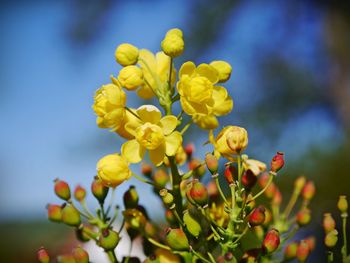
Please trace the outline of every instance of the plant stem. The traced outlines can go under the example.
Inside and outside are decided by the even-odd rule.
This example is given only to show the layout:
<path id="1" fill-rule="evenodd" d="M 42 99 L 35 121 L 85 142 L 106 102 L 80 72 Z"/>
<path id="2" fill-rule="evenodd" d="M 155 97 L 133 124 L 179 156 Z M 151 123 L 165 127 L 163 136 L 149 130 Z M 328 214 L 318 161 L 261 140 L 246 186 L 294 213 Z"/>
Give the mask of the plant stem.
<path id="1" fill-rule="evenodd" d="M 133 177 L 134 177 L 138 180 L 144 183 L 149 184 L 153 186 L 155 185 L 150 181 L 147 180 L 141 177 L 134 173 L 132 173 Z"/>
<path id="2" fill-rule="evenodd" d="M 285 218 L 289 218 L 288 217 L 294 206 L 299 196 L 300 192 L 301 191 L 293 191 L 293 193 L 283 213 L 283 216 L 284 214 Z"/>
<path id="3" fill-rule="evenodd" d="M 240 153 L 237 157 L 238 171 L 238 189 L 240 190 L 242 186 L 242 181 L 241 183 L 242 175 L 242 159 Z"/>
<path id="4" fill-rule="evenodd" d="M 182 136 L 184 133 L 185 133 L 192 123 L 193 121 L 191 118 L 187 123 L 182 129 L 180 132 Z"/>
<path id="5" fill-rule="evenodd" d="M 250 202 L 256 199 L 266 191 L 266 190 L 271 184 L 273 180 L 274 176 L 274 174 L 270 173 L 269 176 L 270 176 L 268 181 L 264 188 L 251 199 L 250 198 Z"/>
<path id="6" fill-rule="evenodd" d="M 327 251 L 327 263 L 329 263 L 333 262 L 333 252 L 331 251 Z"/>
<path id="7" fill-rule="evenodd" d="M 231 197 L 231 209 L 234 210 L 236 201 L 235 200 L 235 185 L 233 182 L 231 185 L 230 183 Z"/>
<path id="8" fill-rule="evenodd" d="M 181 192 L 180 187 L 181 179 L 175 160 L 174 156 L 168 156 L 169 161 L 171 169 L 172 185 L 172 193 L 174 197 L 175 208 L 177 212 L 180 216 L 180 213 L 182 216 L 183 209 Z"/>
<path id="9" fill-rule="evenodd" d="M 115 254 L 114 250 L 110 250 L 105 253 L 107 253 L 109 258 L 112 263 L 117 263 L 118 261 Z"/>
<path id="10" fill-rule="evenodd" d="M 158 247 L 161 248 L 171 251 L 171 248 L 167 246 L 162 244 L 155 240 L 151 238 L 147 238 L 149 242 Z"/>
<path id="11" fill-rule="evenodd" d="M 191 253 L 192 253 L 197 257 L 204 262 L 209 263 L 213 263 L 203 257 L 202 255 L 195 251 L 196 250 L 191 249 Z"/>
<path id="12" fill-rule="evenodd" d="M 213 178 L 218 189 L 220 195 L 224 202 L 227 207 L 228 205 L 228 203 L 226 198 L 222 190 L 219 182 L 219 177 L 218 179 L 219 174 L 217 173 L 215 174 L 213 174 L 212 177 Z"/>
<path id="13" fill-rule="evenodd" d="M 342 224 L 343 240 L 343 246 L 341 250 L 343 258 L 344 263 L 348 255 L 347 252 L 347 235 L 346 230 L 347 216 L 348 216 L 346 212 L 344 214 L 343 212 L 341 216 L 342 218 Z"/>

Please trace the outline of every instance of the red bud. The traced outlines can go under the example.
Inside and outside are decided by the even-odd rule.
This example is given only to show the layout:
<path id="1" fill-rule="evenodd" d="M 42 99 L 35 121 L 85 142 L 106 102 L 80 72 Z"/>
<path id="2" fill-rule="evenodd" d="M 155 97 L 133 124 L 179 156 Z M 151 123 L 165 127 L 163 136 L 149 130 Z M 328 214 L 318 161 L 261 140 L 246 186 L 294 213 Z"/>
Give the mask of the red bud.
<path id="1" fill-rule="evenodd" d="M 57 179 L 54 182 L 54 190 L 57 196 L 62 199 L 68 201 L 71 197 L 70 189 L 68 184 L 64 181 Z"/>
<path id="2" fill-rule="evenodd" d="M 280 239 L 278 230 L 274 229 L 271 229 L 266 235 L 263 241 L 262 248 L 262 249 L 265 254 L 269 254 L 275 251 L 278 247 L 280 243 Z"/>
<path id="3" fill-rule="evenodd" d="M 255 185 L 257 181 L 257 176 L 255 176 L 253 172 L 250 170 L 248 170 L 243 174 L 242 179 L 242 183 L 244 187 L 247 191 L 250 191 Z"/>
<path id="4" fill-rule="evenodd" d="M 197 180 L 194 180 L 192 184 L 192 186 L 190 190 L 190 195 L 191 197 L 197 204 L 202 206 L 208 203 L 208 193 L 206 187 L 201 183 Z"/>
<path id="5" fill-rule="evenodd" d="M 89 256 L 88 254 L 82 247 L 78 246 L 72 250 L 72 254 L 74 258 L 76 263 L 88 263 L 89 261 Z"/>
<path id="6" fill-rule="evenodd" d="M 307 238 L 304 240 L 308 245 L 311 252 L 312 251 L 315 249 L 316 241 L 315 237 L 311 236 Z"/>
<path id="7" fill-rule="evenodd" d="M 207 153 L 205 157 L 205 162 L 208 169 L 212 175 L 215 174 L 217 174 L 218 170 L 218 166 L 219 166 L 218 160 L 213 154 L 209 153 Z"/>
<path id="8" fill-rule="evenodd" d="M 293 243 L 289 243 L 285 248 L 284 253 L 284 259 L 287 261 L 291 260 L 295 258 L 296 258 L 297 251 L 298 247 L 298 243 L 296 242 L 291 242 Z"/>
<path id="9" fill-rule="evenodd" d="M 284 165 L 284 153 L 280 152 L 277 152 L 277 153 L 273 158 L 271 162 L 271 166 L 270 170 L 273 172 L 278 172 Z"/>
<path id="10" fill-rule="evenodd" d="M 199 159 L 192 159 L 189 163 L 189 170 L 193 170 L 193 175 L 200 178 L 201 177 L 205 174 L 206 170 L 205 166 L 202 163 Z"/>
<path id="11" fill-rule="evenodd" d="M 209 197 L 211 200 L 215 200 L 219 195 L 219 192 L 215 182 L 212 179 L 207 185 L 207 189 Z"/>
<path id="12" fill-rule="evenodd" d="M 313 197 L 315 193 L 316 189 L 314 183 L 312 181 L 308 181 L 303 188 L 302 193 L 302 195 L 303 199 L 307 200 L 311 200 Z"/>
<path id="13" fill-rule="evenodd" d="M 195 149 L 195 147 L 193 143 L 190 143 L 186 145 L 184 150 L 185 150 L 186 153 L 189 159 L 193 158 L 192 157 L 192 155 Z"/>
<path id="14" fill-rule="evenodd" d="M 189 243 L 187 238 L 185 234 L 182 229 L 178 228 L 179 229 L 168 229 L 167 231 L 166 238 L 167 242 L 172 249 L 178 251 L 188 251 L 189 249 Z"/>
<path id="15" fill-rule="evenodd" d="M 308 224 L 311 220 L 311 211 L 308 209 L 307 208 L 303 208 L 298 212 L 296 216 L 296 220 L 299 226 L 304 226 Z"/>
<path id="16" fill-rule="evenodd" d="M 323 222 L 323 226 L 325 233 L 328 233 L 335 229 L 335 225 L 336 225 L 335 221 L 330 213 L 325 213 L 324 215 Z"/>
<path id="17" fill-rule="evenodd" d="M 309 245 L 303 240 L 302 239 L 298 246 L 296 256 L 299 262 L 305 262 L 310 253 Z"/>
<path id="18" fill-rule="evenodd" d="M 177 220 L 173 213 L 170 209 L 167 209 L 165 212 L 165 217 L 167 221 L 170 225 L 176 224 L 177 222 Z"/>
<path id="19" fill-rule="evenodd" d="M 50 262 L 50 258 L 48 253 L 46 249 L 43 247 L 41 247 L 37 252 L 37 258 L 40 263 L 48 263 Z"/>
<path id="20" fill-rule="evenodd" d="M 85 188 L 84 188 L 79 185 L 75 188 L 74 192 L 74 196 L 76 200 L 80 202 L 81 201 L 86 197 L 86 192 Z"/>
<path id="21" fill-rule="evenodd" d="M 62 211 L 61 206 L 52 204 L 48 204 L 47 206 L 48 214 L 48 218 L 50 221 L 57 222 L 61 222 L 62 218 Z"/>
<path id="22" fill-rule="evenodd" d="M 236 171 L 235 167 L 229 164 L 225 166 L 224 176 L 226 180 L 229 185 L 234 183 L 235 175 L 235 169 Z"/>
<path id="23" fill-rule="evenodd" d="M 282 195 L 279 189 L 276 186 L 276 190 L 274 195 L 272 199 L 272 204 L 276 206 L 279 206 L 281 204 L 282 200 Z"/>
<path id="24" fill-rule="evenodd" d="M 263 223 L 265 220 L 265 207 L 261 206 L 260 206 L 256 208 L 255 208 L 249 216 L 249 224 L 252 226 L 257 226 L 263 224 Z"/>
<path id="25" fill-rule="evenodd" d="M 97 177 L 95 177 L 91 185 L 91 191 L 96 199 L 101 203 L 103 203 L 108 193 L 109 188 L 103 185 L 102 181 Z"/>
<path id="26" fill-rule="evenodd" d="M 144 162 L 141 165 L 141 170 L 142 174 L 146 176 L 147 177 L 151 177 L 153 171 L 152 166 Z"/>
<path id="27" fill-rule="evenodd" d="M 162 169 L 158 169 L 152 177 L 156 188 L 160 189 L 164 188 L 169 181 L 169 176 L 166 171 Z"/>

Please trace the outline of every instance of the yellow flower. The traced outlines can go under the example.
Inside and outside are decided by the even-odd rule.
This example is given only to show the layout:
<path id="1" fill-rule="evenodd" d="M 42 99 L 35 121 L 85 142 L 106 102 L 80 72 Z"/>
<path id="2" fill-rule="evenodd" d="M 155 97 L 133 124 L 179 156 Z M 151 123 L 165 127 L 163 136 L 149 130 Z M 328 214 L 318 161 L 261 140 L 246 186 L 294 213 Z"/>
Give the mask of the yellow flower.
<path id="1" fill-rule="evenodd" d="M 213 61 L 209 64 L 213 67 L 218 71 L 219 75 L 219 82 L 226 82 L 230 77 L 232 70 L 232 68 L 230 64 L 224 61 Z"/>
<path id="2" fill-rule="evenodd" d="M 130 127 L 127 123 L 125 127 L 129 133 L 134 135 L 135 139 L 130 140 L 122 145 L 121 151 L 123 156 L 131 163 L 137 163 L 142 160 L 147 149 L 149 151 L 150 159 L 154 165 L 158 166 L 162 164 L 165 156 L 174 156 L 179 148 L 182 144 L 182 136 L 179 131 L 175 131 L 177 124 L 177 118 L 172 115 L 168 115 L 162 118 L 161 113 L 154 105 L 144 105 L 137 109 L 136 113 L 140 118 L 142 122 L 138 127 Z"/>
<path id="3" fill-rule="evenodd" d="M 239 154 L 247 147 L 248 143 L 248 136 L 247 132 L 244 128 L 236 126 L 228 126 L 223 128 L 215 139 L 213 137 L 212 130 L 210 133 L 210 140 L 213 144 L 216 152 L 223 156 L 227 158 L 231 157 L 231 155 L 235 154 Z"/>
<path id="4" fill-rule="evenodd" d="M 176 255 L 167 250 L 159 248 L 158 247 L 155 251 L 155 254 L 160 263 L 177 263 L 181 262 L 180 257 Z"/>
<path id="5" fill-rule="evenodd" d="M 126 43 L 125 43 L 118 46 L 115 52 L 115 56 L 116 60 L 120 65 L 124 66 L 133 65 L 137 63 L 139 52 L 138 48 L 130 44 Z"/>
<path id="6" fill-rule="evenodd" d="M 184 43 L 182 31 L 179 29 L 176 28 L 172 29 L 167 32 L 165 37 L 161 43 L 161 47 L 165 54 L 173 58 L 179 56 L 183 53 L 184 47 Z"/>
<path id="7" fill-rule="evenodd" d="M 141 126 L 141 120 L 136 117 L 136 109 L 131 109 L 130 110 L 135 113 L 133 114 L 128 111 L 126 111 L 125 116 L 120 126 L 115 132 L 125 139 L 133 139 L 134 137 L 134 135 L 129 132 L 125 129 L 126 125 L 130 128 L 129 129 L 135 130 L 140 124 Z"/>
<path id="8" fill-rule="evenodd" d="M 260 161 L 252 159 L 243 158 L 243 166 L 245 170 L 249 170 L 256 176 L 265 171 L 266 169 L 266 164 Z"/>
<path id="9" fill-rule="evenodd" d="M 96 120 L 98 127 L 103 128 L 107 128 L 118 129 L 120 126 L 125 115 L 126 94 L 121 88 L 120 86 L 113 84 L 102 85 L 102 87 L 96 91 L 94 98 L 94 103 L 92 107 L 95 112 L 97 116 L 97 120 Z"/>
<path id="10" fill-rule="evenodd" d="M 120 155 L 116 153 L 114 154 L 106 155 L 98 161 L 97 166 L 97 175 L 106 186 L 115 187 L 119 185 L 130 178 L 132 174 L 129 169 L 128 164 L 125 158 Z"/>
<path id="11" fill-rule="evenodd" d="M 143 74 L 142 70 L 139 67 L 132 65 L 123 68 L 119 73 L 118 79 L 123 87 L 127 89 L 128 90 L 134 90 L 136 89 L 143 84 Z"/>
<path id="12" fill-rule="evenodd" d="M 165 52 L 159 52 L 155 55 L 147 49 L 140 50 L 138 65 L 139 64 L 143 72 L 144 82 L 140 89 L 137 92 L 138 96 L 145 99 L 149 99 L 156 95 L 157 91 L 162 88 L 166 87 L 169 77 L 170 66 L 170 62 L 171 58 L 163 53 Z M 172 82 L 172 86 L 175 82 L 176 78 L 176 71 L 174 67 L 172 67 L 172 74 L 171 78 Z"/>

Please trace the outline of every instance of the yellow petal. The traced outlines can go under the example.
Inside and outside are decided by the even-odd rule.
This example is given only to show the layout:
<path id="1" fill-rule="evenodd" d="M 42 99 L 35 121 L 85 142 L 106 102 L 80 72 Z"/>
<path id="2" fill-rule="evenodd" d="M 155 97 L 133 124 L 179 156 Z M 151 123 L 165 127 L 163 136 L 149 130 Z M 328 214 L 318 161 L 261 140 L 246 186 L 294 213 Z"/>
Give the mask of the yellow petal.
<path id="1" fill-rule="evenodd" d="M 224 87 L 218 86 L 214 86 L 213 95 L 214 104 L 212 110 L 212 111 L 215 115 L 220 116 L 227 114 L 232 111 L 233 106 L 233 102 L 232 98 L 228 95 L 227 91 Z"/>
<path id="2" fill-rule="evenodd" d="M 159 109 L 153 105 L 143 105 L 137 109 L 137 113 L 140 118 L 143 122 L 149 122 L 157 125 L 161 118 L 161 113 Z"/>
<path id="3" fill-rule="evenodd" d="M 128 162 L 133 163 L 137 163 L 141 161 L 144 155 L 145 151 L 146 150 L 142 147 L 141 147 L 139 143 L 134 139 L 126 142 L 122 145 L 121 151 L 122 155 Z"/>
<path id="4" fill-rule="evenodd" d="M 163 144 L 162 143 L 159 147 L 153 150 L 149 150 L 149 154 L 151 162 L 155 165 L 158 166 L 162 164 L 165 156 L 165 145 Z"/>
<path id="5" fill-rule="evenodd" d="M 153 88 L 151 88 L 146 84 L 145 84 L 141 86 L 142 87 L 137 90 L 137 95 L 142 98 L 145 99 L 150 99 L 155 96 L 155 94 L 152 89 Z"/>
<path id="6" fill-rule="evenodd" d="M 186 75 L 191 76 L 194 72 L 194 71 L 196 68 L 195 64 L 193 62 L 189 61 L 187 62 L 185 62 L 181 67 L 179 72 L 179 76 L 180 78 L 184 75 Z"/>
<path id="7" fill-rule="evenodd" d="M 213 115 L 200 116 L 198 115 L 193 115 L 193 120 L 197 125 L 203 129 L 207 129 L 211 130 L 217 128 L 219 124 L 217 118 Z"/>
<path id="8" fill-rule="evenodd" d="M 176 117 L 172 115 L 169 115 L 164 117 L 160 120 L 161 128 L 162 126 L 163 130 L 164 135 L 167 135 L 174 131 L 176 127 L 178 122 Z"/>
<path id="9" fill-rule="evenodd" d="M 176 153 L 178 149 L 182 144 L 182 136 L 180 132 L 176 131 L 165 137 L 166 153 L 166 155 L 170 156 L 174 156 Z"/>
<path id="10" fill-rule="evenodd" d="M 196 73 L 200 75 L 201 76 L 205 77 L 214 84 L 218 82 L 219 79 L 217 70 L 213 67 L 207 64 L 200 64 L 196 69 Z"/>

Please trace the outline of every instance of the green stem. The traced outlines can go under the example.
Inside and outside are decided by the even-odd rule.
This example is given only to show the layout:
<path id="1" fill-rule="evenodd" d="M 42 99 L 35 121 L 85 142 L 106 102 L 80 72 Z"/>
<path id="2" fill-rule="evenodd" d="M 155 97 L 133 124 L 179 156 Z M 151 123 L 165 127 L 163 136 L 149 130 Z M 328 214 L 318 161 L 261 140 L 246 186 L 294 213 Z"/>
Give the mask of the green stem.
<path id="1" fill-rule="evenodd" d="M 208 255 L 210 259 L 213 263 L 217 263 L 216 262 L 213 256 L 210 252 L 207 252 Z"/>
<path id="2" fill-rule="evenodd" d="M 294 236 L 299 229 L 299 227 L 297 224 L 287 235 L 286 237 L 281 240 L 281 242 L 282 244 L 287 241 Z"/>
<path id="3" fill-rule="evenodd" d="M 346 229 L 347 217 L 347 213 L 345 212 L 346 213 L 342 213 L 341 218 L 342 216 L 342 224 L 343 240 L 343 247 L 341 251 L 342 251 L 343 259 L 344 263 L 348 255 L 347 252 L 347 236 Z"/>
<path id="4" fill-rule="evenodd" d="M 182 199 L 180 187 L 181 179 L 175 160 L 174 156 L 168 156 L 169 161 L 171 169 L 172 185 L 172 193 L 174 196 L 174 198 L 175 208 L 178 213 L 178 214 L 182 214 L 183 210 Z"/>
<path id="5" fill-rule="evenodd" d="M 168 79 L 168 84 L 171 89 L 171 80 L 172 74 L 173 62 L 173 58 L 170 58 L 169 74 Z"/>
<path id="6" fill-rule="evenodd" d="M 219 174 L 216 174 L 212 175 L 212 177 L 213 178 L 218 189 L 220 195 L 224 202 L 227 207 L 228 205 L 228 203 L 226 198 L 222 190 L 219 182 L 219 177 L 218 179 Z"/>
<path id="7" fill-rule="evenodd" d="M 191 118 L 187 123 L 182 129 L 180 133 L 181 133 L 182 136 L 187 130 L 193 122 L 193 121 Z"/>
<path id="8" fill-rule="evenodd" d="M 289 218 L 288 217 L 292 210 L 299 196 L 300 192 L 301 191 L 293 191 L 293 193 L 283 213 L 283 216 L 284 214 L 285 218 Z"/>
<path id="9" fill-rule="evenodd" d="M 249 228 L 248 225 L 244 230 L 236 239 L 233 244 L 233 245 L 238 243 L 243 236 L 245 235 Z"/>
<path id="10" fill-rule="evenodd" d="M 94 216 L 87 206 L 85 199 L 84 199 L 81 201 L 81 205 L 85 213 L 91 218 L 95 217 Z"/>
<path id="11" fill-rule="evenodd" d="M 231 185 L 230 183 L 231 197 L 231 209 L 234 210 L 236 202 L 235 197 L 236 199 L 235 194 L 235 185 L 233 182 Z"/>
<path id="12" fill-rule="evenodd" d="M 191 248 L 191 253 L 192 253 L 197 257 L 204 262 L 208 263 L 212 263 L 212 262 L 206 259 L 200 254 L 194 250 L 192 249 Z"/>
<path id="13" fill-rule="evenodd" d="M 162 244 L 155 240 L 151 238 L 147 238 L 149 242 L 158 247 L 164 249 L 171 251 L 171 248 L 167 246 Z"/>
<path id="14" fill-rule="evenodd" d="M 106 215 L 108 215 L 112 207 L 114 198 L 115 196 L 115 188 L 112 188 L 112 191 L 109 204 L 106 211 Z"/>
<path id="15" fill-rule="evenodd" d="M 241 183 L 242 177 L 242 172 L 243 174 L 242 167 L 242 159 L 240 153 L 237 157 L 238 171 L 238 189 L 240 190 L 242 186 L 242 181 Z"/>
<path id="16" fill-rule="evenodd" d="M 134 177 L 138 180 L 144 183 L 149 184 L 153 186 L 155 185 L 150 181 L 147 180 L 141 177 L 134 173 L 132 173 L 133 177 Z"/>
<path id="17" fill-rule="evenodd" d="M 184 227 L 185 225 L 178 213 L 175 208 L 176 208 L 176 204 L 174 207 L 174 208 L 171 209 L 171 210 L 174 214 L 178 221 L 181 226 Z"/>
<path id="18" fill-rule="evenodd" d="M 274 175 L 275 174 L 271 173 L 268 175 L 270 176 L 268 181 L 264 188 L 251 199 L 250 198 L 250 202 L 256 199 L 263 194 L 266 190 L 271 184 L 273 180 L 274 176 Z"/>
<path id="19" fill-rule="evenodd" d="M 333 252 L 331 251 L 327 251 L 327 263 L 329 263 L 333 262 Z"/>
<path id="20" fill-rule="evenodd" d="M 118 261 L 116 257 L 115 252 L 112 250 L 107 251 L 105 252 L 107 253 L 109 258 L 112 263 L 117 263 Z"/>

